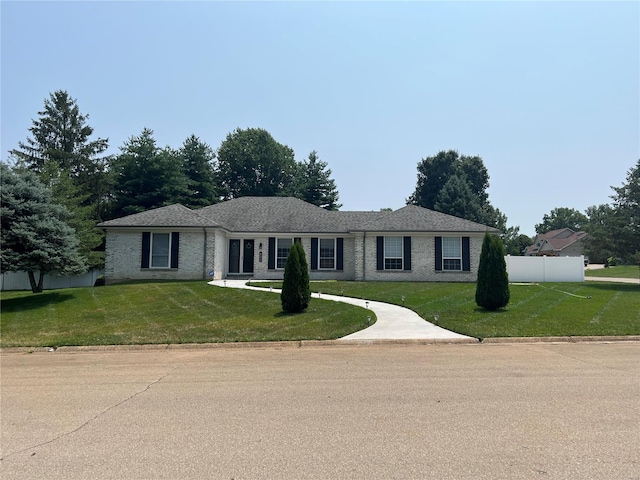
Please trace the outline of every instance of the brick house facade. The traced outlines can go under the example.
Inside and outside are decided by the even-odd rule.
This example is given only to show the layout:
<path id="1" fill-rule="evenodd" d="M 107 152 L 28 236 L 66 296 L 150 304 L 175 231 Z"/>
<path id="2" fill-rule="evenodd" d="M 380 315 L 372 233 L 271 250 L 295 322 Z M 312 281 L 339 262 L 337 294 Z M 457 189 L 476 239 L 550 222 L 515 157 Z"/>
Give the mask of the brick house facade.
<path id="1" fill-rule="evenodd" d="M 165 279 L 188 280 L 245 277 L 256 279 L 282 279 L 287 255 L 292 242 L 300 242 L 305 250 L 311 280 L 408 281 L 472 282 L 476 280 L 482 242 L 485 232 L 499 234 L 497 229 L 416 206 L 407 206 L 391 212 L 352 212 L 328 211 L 292 197 L 242 197 L 195 210 L 176 204 L 101 223 L 100 227 L 106 230 L 105 280 L 109 283 L 140 279 Z"/>

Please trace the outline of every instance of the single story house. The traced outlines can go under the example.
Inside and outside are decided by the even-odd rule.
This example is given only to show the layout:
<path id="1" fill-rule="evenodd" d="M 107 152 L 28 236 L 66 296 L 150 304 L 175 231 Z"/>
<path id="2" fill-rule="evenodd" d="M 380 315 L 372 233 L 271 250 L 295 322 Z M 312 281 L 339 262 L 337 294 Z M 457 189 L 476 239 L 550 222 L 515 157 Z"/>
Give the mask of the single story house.
<path id="1" fill-rule="evenodd" d="M 307 258 L 310 280 L 404 281 L 445 281 L 472 282 L 476 280 L 484 232 L 500 233 L 497 229 L 449 215 L 412 205 L 393 211 L 328 211 L 293 197 L 242 197 L 195 210 L 176 204 L 104 222 L 97 226 L 106 230 L 106 255 L 105 278 L 107 283 L 138 279 L 220 279 L 237 277 L 259 279 L 282 279 L 289 250 L 294 241 L 302 242 Z"/>
<path id="2" fill-rule="evenodd" d="M 550 231 L 546 233 L 537 235 L 533 245 L 528 246 L 525 251 L 525 256 L 582 256 L 584 247 L 583 241 L 588 235 L 585 231 L 576 232 L 570 228 L 563 228 Z"/>

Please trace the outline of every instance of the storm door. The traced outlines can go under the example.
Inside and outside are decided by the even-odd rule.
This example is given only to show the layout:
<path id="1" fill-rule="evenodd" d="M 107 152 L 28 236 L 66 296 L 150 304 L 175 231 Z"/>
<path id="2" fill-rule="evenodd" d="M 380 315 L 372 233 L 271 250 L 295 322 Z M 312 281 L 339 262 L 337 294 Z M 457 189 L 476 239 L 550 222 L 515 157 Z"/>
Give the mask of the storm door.
<path id="1" fill-rule="evenodd" d="M 253 273 L 254 269 L 254 239 L 248 239 L 240 240 L 238 239 L 231 239 L 229 242 L 229 274 Z"/>
<path id="2" fill-rule="evenodd" d="M 243 273 L 253 273 L 254 269 L 254 239 L 245 239 L 243 242 Z"/>

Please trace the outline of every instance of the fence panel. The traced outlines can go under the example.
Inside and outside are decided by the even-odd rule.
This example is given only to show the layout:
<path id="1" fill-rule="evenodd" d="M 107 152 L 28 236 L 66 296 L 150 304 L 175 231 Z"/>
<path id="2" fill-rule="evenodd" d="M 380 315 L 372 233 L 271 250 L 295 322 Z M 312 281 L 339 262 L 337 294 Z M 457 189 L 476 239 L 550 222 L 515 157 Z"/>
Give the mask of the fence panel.
<path id="1" fill-rule="evenodd" d="M 584 256 L 574 257 L 563 257 L 511 256 L 507 255 L 505 259 L 510 282 L 584 282 Z"/>
<path id="2" fill-rule="evenodd" d="M 43 283 L 44 290 L 55 289 L 93 286 L 98 277 L 104 274 L 104 270 L 91 270 L 81 275 L 64 277 L 53 274 L 48 274 L 44 276 Z M 0 276 L 0 290 L 4 291 L 15 290 L 30 290 L 31 288 L 27 272 L 6 272 Z M 40 272 L 35 272 L 37 278 Z"/>

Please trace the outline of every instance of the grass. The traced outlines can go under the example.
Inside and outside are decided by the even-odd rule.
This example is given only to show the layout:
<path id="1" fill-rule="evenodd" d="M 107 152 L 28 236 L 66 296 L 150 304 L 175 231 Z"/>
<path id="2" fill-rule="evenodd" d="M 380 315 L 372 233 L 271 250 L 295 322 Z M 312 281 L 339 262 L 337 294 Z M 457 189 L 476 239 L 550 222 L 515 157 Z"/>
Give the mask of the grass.
<path id="1" fill-rule="evenodd" d="M 52 290 L 39 294 L 28 292 L 2 292 L 0 324 L 0 346 L 42 346 L 189 343 L 267 341 L 317 339 L 334 339 L 365 328 L 367 311 L 361 308 L 340 303 L 312 300 L 308 309 L 303 314 L 283 314 L 278 294 L 209 286 L 203 282 L 151 282 L 114 285 L 103 287 Z"/>
<path id="2" fill-rule="evenodd" d="M 475 305 L 475 283 L 363 282 L 311 282 L 312 290 L 328 294 L 342 295 L 402 305 L 402 296 L 405 296 L 405 306 L 413 310 L 428 321 L 434 322 L 434 316 L 438 315 L 438 324 L 447 329 L 478 338 L 497 337 L 640 335 L 640 286 L 632 284 L 618 284 L 605 282 L 571 283 L 551 283 L 510 286 L 511 300 L 505 309 L 493 312 L 484 311 Z"/>
<path id="3" fill-rule="evenodd" d="M 625 265 L 623 266 L 618 266 L 606 268 L 598 269 L 589 269 L 585 270 L 585 275 L 588 276 L 598 277 L 621 278 L 631 278 L 636 279 L 640 278 L 640 267 L 636 265 Z"/>

